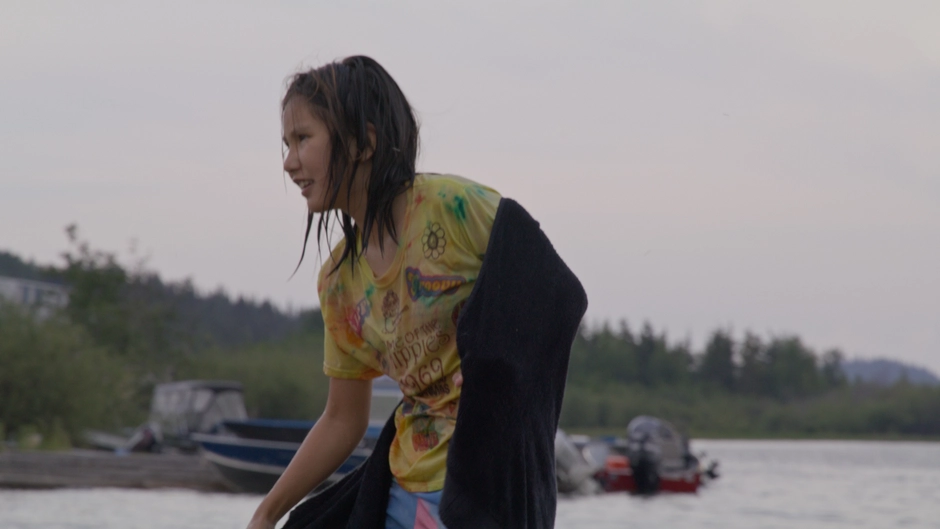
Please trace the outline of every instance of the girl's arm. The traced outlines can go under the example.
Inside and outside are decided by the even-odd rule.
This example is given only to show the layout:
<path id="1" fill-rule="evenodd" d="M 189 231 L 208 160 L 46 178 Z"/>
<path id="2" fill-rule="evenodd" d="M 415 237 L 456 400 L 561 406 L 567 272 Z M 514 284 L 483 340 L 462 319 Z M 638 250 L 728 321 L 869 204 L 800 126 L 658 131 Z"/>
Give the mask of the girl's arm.
<path id="1" fill-rule="evenodd" d="M 364 435 L 368 425 L 371 395 L 371 381 L 331 378 L 327 402 L 324 412 L 307 436 L 284 472 L 256 510 L 248 528 L 257 529 L 273 528 L 276 522 L 311 491 L 330 476 L 348 457 L 356 447 Z"/>

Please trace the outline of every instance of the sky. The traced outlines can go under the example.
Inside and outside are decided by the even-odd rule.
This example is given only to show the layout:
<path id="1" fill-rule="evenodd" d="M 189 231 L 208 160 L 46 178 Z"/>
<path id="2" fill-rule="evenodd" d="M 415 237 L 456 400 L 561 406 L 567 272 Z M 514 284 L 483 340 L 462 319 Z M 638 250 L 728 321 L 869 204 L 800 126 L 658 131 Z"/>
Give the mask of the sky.
<path id="1" fill-rule="evenodd" d="M 74 222 L 92 246 L 117 253 L 125 264 L 140 263 L 169 280 L 191 279 L 198 289 L 268 300 L 291 310 L 316 305 L 317 253 L 289 280 L 300 253 L 305 217 L 304 200 L 283 175 L 279 104 L 289 74 L 353 54 L 369 54 L 389 69 L 417 111 L 423 128 L 419 170 L 457 174 L 479 181 L 520 202 L 532 213 L 589 293 L 588 323 L 627 321 L 635 331 L 646 321 L 673 341 L 688 340 L 698 349 L 716 328 L 768 337 L 796 334 L 818 352 L 837 347 L 851 357 L 884 357 L 940 369 L 940 31 L 940 2 L 927 1 L 831 0 L 796 1 L 430 2 L 54 2 L 4 0 L 0 7 L 0 248 L 40 263 L 59 263 L 67 244 L 64 227 Z"/>

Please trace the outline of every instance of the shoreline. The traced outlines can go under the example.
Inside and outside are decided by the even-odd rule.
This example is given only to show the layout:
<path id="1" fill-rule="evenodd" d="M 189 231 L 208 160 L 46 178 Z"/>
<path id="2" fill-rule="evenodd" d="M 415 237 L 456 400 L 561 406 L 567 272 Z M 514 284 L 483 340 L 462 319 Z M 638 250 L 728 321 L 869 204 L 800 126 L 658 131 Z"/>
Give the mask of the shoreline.
<path id="1" fill-rule="evenodd" d="M 689 440 L 754 441 L 844 441 L 877 442 L 917 442 L 936 443 L 940 442 L 940 436 L 923 436 L 894 434 L 890 435 L 880 434 L 866 434 L 850 435 L 829 433 L 811 434 L 767 434 L 755 433 L 751 434 L 731 433 L 688 434 Z M 564 429 L 566 433 L 586 435 L 593 437 L 603 437 L 607 436 L 624 437 L 626 432 L 626 427 L 620 428 L 578 428 Z"/>
<path id="2" fill-rule="evenodd" d="M 111 452 L 81 449 L 64 450 L 8 450 L 0 452 L 0 489 L 39 489 L 112 487 L 145 489 L 178 488 L 209 492 L 227 492 L 231 491 L 212 466 L 199 455 L 163 454 L 133 454 L 119 455 Z"/>

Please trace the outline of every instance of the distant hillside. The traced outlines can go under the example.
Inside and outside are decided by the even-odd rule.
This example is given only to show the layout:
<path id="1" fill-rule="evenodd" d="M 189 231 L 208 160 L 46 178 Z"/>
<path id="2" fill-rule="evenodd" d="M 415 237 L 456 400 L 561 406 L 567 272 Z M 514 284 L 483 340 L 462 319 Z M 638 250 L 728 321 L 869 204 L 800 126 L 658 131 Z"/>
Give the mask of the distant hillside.
<path id="1" fill-rule="evenodd" d="M 846 379 L 852 382 L 865 382 L 885 386 L 893 385 L 905 377 L 909 383 L 916 385 L 926 385 L 933 386 L 940 385 L 940 379 L 930 371 L 924 368 L 886 359 L 874 359 L 872 360 L 857 360 L 845 361 L 842 366 Z"/>

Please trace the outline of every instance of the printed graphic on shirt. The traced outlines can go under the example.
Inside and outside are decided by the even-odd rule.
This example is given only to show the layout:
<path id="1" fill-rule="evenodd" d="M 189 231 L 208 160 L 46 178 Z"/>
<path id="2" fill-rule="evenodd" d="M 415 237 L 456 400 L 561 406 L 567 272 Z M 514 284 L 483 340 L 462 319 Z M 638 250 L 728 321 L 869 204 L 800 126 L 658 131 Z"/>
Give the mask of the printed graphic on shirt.
<path id="1" fill-rule="evenodd" d="M 437 446 L 440 441 L 443 428 L 439 428 L 437 419 L 433 417 L 423 416 L 415 418 L 412 424 L 412 447 L 417 452 L 422 452 L 427 451 Z"/>
<path id="2" fill-rule="evenodd" d="M 437 297 L 443 295 L 454 294 L 459 287 L 467 283 L 467 279 L 465 277 L 453 275 L 423 275 L 420 270 L 416 268 L 408 267 L 405 272 L 405 278 L 407 283 L 409 295 L 414 302 L 423 297 Z"/>
<path id="3" fill-rule="evenodd" d="M 382 306 L 383 316 L 385 320 L 384 329 L 385 333 L 393 333 L 396 331 L 403 314 L 409 308 L 401 306 L 400 298 L 395 291 L 389 290 L 384 297 Z"/>
<path id="4" fill-rule="evenodd" d="M 353 310 L 349 311 L 347 318 L 348 323 L 357 336 L 362 336 L 362 323 L 371 313 L 371 305 L 367 299 L 363 298 L 355 307 Z"/>
<path id="5" fill-rule="evenodd" d="M 438 222 L 432 222 L 425 230 L 421 240 L 423 247 L 425 257 L 434 261 L 443 254 L 446 248 L 446 239 L 444 230 Z"/>
<path id="6" fill-rule="evenodd" d="M 386 340 L 386 357 L 390 358 L 395 373 L 402 373 L 406 371 L 413 371 L 411 368 L 424 360 L 427 356 L 436 354 L 451 342 L 451 335 L 441 328 L 439 321 L 432 321 L 412 330 L 393 340 Z M 401 385 L 421 389 L 420 381 L 425 382 L 424 387 L 433 382 L 434 377 L 442 375 L 442 365 L 438 363 L 432 367 L 433 372 L 429 373 L 432 378 L 426 379 L 415 378 L 420 373 L 410 373 L 398 378 Z M 409 376 L 412 380 L 408 381 Z"/>
<path id="7" fill-rule="evenodd" d="M 345 319 L 347 324 L 345 328 L 346 339 L 352 344 L 358 347 L 364 343 L 362 336 L 362 326 L 364 321 L 371 313 L 371 305 L 367 298 L 363 298 L 360 302 L 346 311 Z"/>
<path id="8" fill-rule="evenodd" d="M 443 397 L 449 394 L 451 389 L 446 379 L 442 379 L 433 383 L 424 389 L 419 395 L 420 397 L 425 398 Z"/>
<path id="9" fill-rule="evenodd" d="M 450 202 L 445 202 L 445 208 L 454 215 L 455 218 L 459 221 L 464 221 L 467 219 L 466 202 L 465 197 L 455 194 Z"/>

